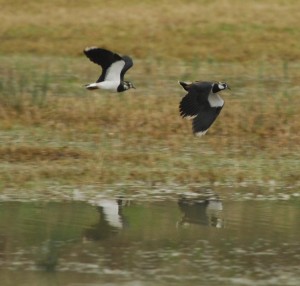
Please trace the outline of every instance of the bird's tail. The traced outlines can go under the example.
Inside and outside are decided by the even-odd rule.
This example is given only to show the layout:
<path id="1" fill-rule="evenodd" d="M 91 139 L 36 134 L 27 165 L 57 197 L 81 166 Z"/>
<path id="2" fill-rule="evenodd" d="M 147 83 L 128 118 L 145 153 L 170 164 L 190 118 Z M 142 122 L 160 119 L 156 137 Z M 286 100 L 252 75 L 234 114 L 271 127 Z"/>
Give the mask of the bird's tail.
<path id="1" fill-rule="evenodd" d="M 90 84 L 87 84 L 85 85 L 86 89 L 91 90 L 93 90 L 98 89 L 97 85 L 94 83 Z"/>
<path id="2" fill-rule="evenodd" d="M 191 84 L 191 83 L 184 82 L 182 81 L 178 81 L 179 84 L 187 91 L 188 91 Z"/>

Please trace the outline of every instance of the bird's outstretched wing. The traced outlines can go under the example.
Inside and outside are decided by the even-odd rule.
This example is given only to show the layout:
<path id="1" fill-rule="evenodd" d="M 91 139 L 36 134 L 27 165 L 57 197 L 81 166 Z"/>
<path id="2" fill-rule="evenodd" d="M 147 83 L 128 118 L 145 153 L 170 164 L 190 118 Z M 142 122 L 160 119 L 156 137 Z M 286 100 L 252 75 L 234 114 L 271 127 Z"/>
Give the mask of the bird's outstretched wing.
<path id="1" fill-rule="evenodd" d="M 208 96 L 210 92 L 211 88 L 211 85 L 206 83 L 207 82 L 199 83 L 201 82 L 197 82 L 183 86 L 188 92 L 182 99 L 179 106 L 180 112 L 181 117 L 191 118 L 195 117 L 200 111 L 201 109 L 205 108 L 208 104 Z"/>
<path id="2" fill-rule="evenodd" d="M 193 92 L 190 92 L 184 96 L 181 101 L 179 105 L 179 107 L 180 115 L 184 118 L 192 118 L 196 116 L 199 112 L 201 108 L 201 104 L 197 101 L 197 94 Z"/>
<path id="3" fill-rule="evenodd" d="M 133 62 L 131 57 L 127 56 L 123 56 L 122 58 L 125 62 L 125 64 L 121 72 L 121 78 L 122 82 L 124 80 L 124 76 L 128 69 L 129 69 L 133 66 Z"/>
<path id="4" fill-rule="evenodd" d="M 193 133 L 196 135 L 200 136 L 205 134 L 209 128 L 213 123 L 219 114 L 222 108 L 223 107 L 207 107 L 209 108 L 205 108 L 201 109 L 197 116 L 193 118 L 193 124 L 192 122 L 193 129 Z"/>
<path id="5" fill-rule="evenodd" d="M 105 80 L 114 81 L 120 81 L 122 69 L 124 68 L 125 64 L 125 62 L 122 57 L 117 54 L 105 49 L 101 48 L 93 47 L 89 47 L 84 50 L 84 54 L 93 62 L 101 66 L 102 68 L 102 72 L 97 82 L 100 82 Z"/>

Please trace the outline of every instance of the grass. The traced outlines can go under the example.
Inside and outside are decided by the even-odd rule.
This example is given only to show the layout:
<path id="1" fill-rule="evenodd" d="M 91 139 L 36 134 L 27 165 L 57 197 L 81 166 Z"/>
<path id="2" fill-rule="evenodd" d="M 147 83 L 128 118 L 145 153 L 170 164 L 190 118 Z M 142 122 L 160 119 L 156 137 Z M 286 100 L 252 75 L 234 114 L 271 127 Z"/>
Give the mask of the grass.
<path id="1" fill-rule="evenodd" d="M 82 2 L 73 0 L 71 6 L 60 0 L 50 1 L 1 2 L 0 93 L 0 134 L 2 143 L 0 147 L 0 189 L 41 188 L 54 185 L 74 187 L 92 185 L 138 184 L 223 185 L 248 184 L 252 185 L 277 184 L 284 187 L 299 185 L 298 163 L 299 159 L 299 95 L 300 59 L 298 18 L 300 9 L 298 1 L 215 1 L 142 1 L 113 2 L 108 5 L 92 0 Z M 184 92 L 176 80 L 196 80 L 200 79 L 228 81 L 233 90 L 223 94 L 226 103 L 222 113 L 206 136 L 199 138 L 192 137 L 190 122 L 180 119 L 178 112 L 178 104 Z M 128 79 L 133 81 L 137 89 L 121 94 L 110 95 L 104 92 L 87 92 L 82 85 L 94 81 L 100 70 L 82 55 L 82 49 L 89 45 L 99 45 L 132 55 L 136 65 L 128 72 Z"/>
<path id="2" fill-rule="evenodd" d="M 95 77 L 95 70 L 85 58 L 39 57 L 37 62 L 36 56 L 1 58 L 4 67 L 2 71 L 1 110 L 0 114 L 2 143 L 0 150 L 2 188 L 28 188 L 39 187 L 53 184 L 74 186 L 113 184 L 119 183 L 130 184 L 146 183 L 150 186 L 163 183 L 212 185 L 219 184 L 267 184 L 274 181 L 281 185 L 294 185 L 299 183 L 297 164 L 299 157 L 299 116 L 297 109 L 299 98 L 293 95 L 298 91 L 297 83 L 299 64 L 282 62 L 276 65 L 260 64 L 256 66 L 246 67 L 242 64 L 206 62 L 189 64 L 185 62 L 174 63 L 155 61 L 143 62 L 138 60 L 136 66 L 128 74 L 138 88 L 122 94 L 110 94 L 103 92 L 89 92 L 81 86 Z M 178 112 L 178 104 L 184 92 L 175 80 L 192 78 L 193 74 L 213 79 L 216 74 L 219 79 L 225 78 L 233 87 L 233 91 L 224 93 L 226 104 L 220 116 L 207 135 L 198 139 L 192 135 L 190 122 L 180 119 Z M 32 90 L 41 95 L 43 105 L 32 96 Z M 34 77 L 25 70 L 29 64 L 33 71 L 38 71 Z M 149 77 L 145 81 L 145 73 Z"/>
<path id="3" fill-rule="evenodd" d="M 295 60 L 299 59 L 300 51 L 298 39 L 300 35 L 298 20 L 300 16 L 300 4 L 294 0 L 243 1 L 233 0 L 209 1 L 205 0 L 199 1 L 140 1 L 132 0 L 125 3 L 119 0 L 109 3 L 102 1 L 91 0 L 82 2 L 73 0 L 71 5 L 62 0 L 46 1 L 14 1 L 9 2 L 1 0 L 1 25 L 0 29 L 1 39 L 0 53 L 31 53 L 49 55 L 79 55 L 86 45 L 99 45 L 111 48 L 121 52 L 132 54 L 136 58 L 144 59 L 148 57 L 157 59 L 174 58 L 182 58 L 188 60 L 198 59 L 224 61 Z"/>

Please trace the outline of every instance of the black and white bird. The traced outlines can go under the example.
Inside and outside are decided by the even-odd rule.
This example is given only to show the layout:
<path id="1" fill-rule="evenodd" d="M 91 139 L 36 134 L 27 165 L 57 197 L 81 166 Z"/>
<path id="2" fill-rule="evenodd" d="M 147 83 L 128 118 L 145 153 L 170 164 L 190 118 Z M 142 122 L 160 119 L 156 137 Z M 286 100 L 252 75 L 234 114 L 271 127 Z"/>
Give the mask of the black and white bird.
<path id="1" fill-rule="evenodd" d="M 179 84 L 188 92 L 182 99 L 179 106 L 180 114 L 183 118 L 193 119 L 192 120 L 193 133 L 198 136 L 204 135 L 215 120 L 224 106 L 224 100 L 217 93 L 226 89 L 230 89 L 226 82 L 207 82 L 197 81 L 190 83 L 180 81 Z"/>
<path id="2" fill-rule="evenodd" d="M 128 56 L 121 56 L 108 50 L 102 48 L 94 47 L 89 47 L 84 50 L 84 54 L 93 62 L 101 66 L 102 72 L 98 80 L 94 83 L 87 84 L 86 88 L 90 90 L 98 89 L 102 89 L 117 92 L 122 92 L 127 90 L 131 88 L 135 88 L 133 84 L 129 81 L 124 81 L 124 76 L 128 69 L 130 69 L 133 65 L 132 59 Z"/>

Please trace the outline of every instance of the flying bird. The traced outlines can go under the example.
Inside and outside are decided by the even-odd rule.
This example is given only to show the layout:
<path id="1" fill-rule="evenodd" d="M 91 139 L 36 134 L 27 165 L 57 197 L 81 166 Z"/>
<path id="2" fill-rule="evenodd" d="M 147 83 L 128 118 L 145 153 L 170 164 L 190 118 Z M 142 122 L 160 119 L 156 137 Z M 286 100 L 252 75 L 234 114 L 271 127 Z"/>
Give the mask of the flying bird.
<path id="1" fill-rule="evenodd" d="M 198 136 L 204 135 L 215 120 L 224 106 L 224 100 L 217 93 L 226 89 L 230 89 L 227 83 L 223 82 L 206 82 L 196 81 L 191 83 L 183 82 L 179 81 L 179 84 L 188 92 L 182 99 L 179 106 L 180 115 L 184 118 L 192 119 L 192 123 L 193 133 Z"/>
<path id="2" fill-rule="evenodd" d="M 88 90 L 101 89 L 117 92 L 122 92 L 127 90 L 131 88 L 135 88 L 133 84 L 129 81 L 124 81 L 124 76 L 128 69 L 130 69 L 133 65 L 132 59 L 128 56 L 121 56 L 108 50 L 102 48 L 94 47 L 88 47 L 83 51 L 86 56 L 93 62 L 101 66 L 102 72 L 98 80 L 94 83 L 87 84 L 86 87 Z"/>

